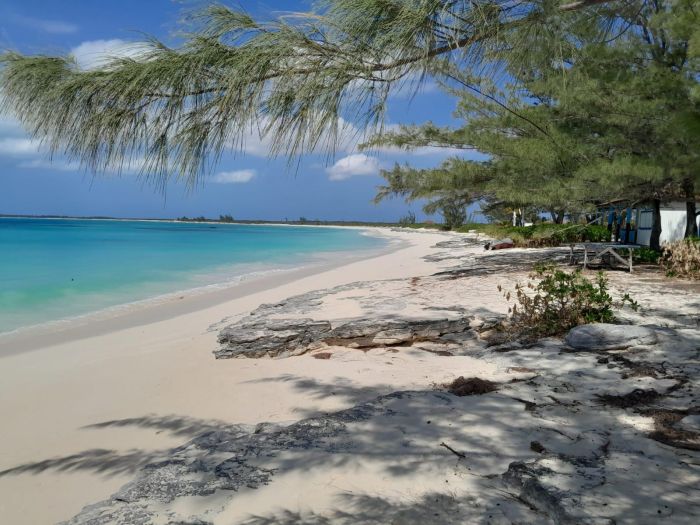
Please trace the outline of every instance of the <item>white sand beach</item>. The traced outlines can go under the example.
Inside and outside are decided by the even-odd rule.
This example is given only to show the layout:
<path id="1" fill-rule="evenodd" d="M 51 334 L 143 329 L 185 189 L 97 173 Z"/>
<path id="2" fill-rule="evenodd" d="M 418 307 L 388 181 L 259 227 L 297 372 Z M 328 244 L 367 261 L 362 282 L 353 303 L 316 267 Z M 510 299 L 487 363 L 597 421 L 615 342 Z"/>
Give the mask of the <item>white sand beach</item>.
<path id="1" fill-rule="evenodd" d="M 544 340 L 538 347 L 493 351 L 467 328 L 438 344 L 417 337 L 414 343 L 366 346 L 325 344 L 294 357 L 215 359 L 219 330 L 242 319 L 281 319 L 290 311 L 307 320 L 328 319 L 335 327 L 342 318 L 468 321 L 478 327 L 508 309 L 496 285 L 510 286 L 527 275 L 529 257 L 538 250 L 514 250 L 479 260 L 483 249 L 474 243 L 459 244 L 465 236 L 429 231 L 386 231 L 401 242 L 394 251 L 308 275 L 287 275 L 278 280 L 260 281 L 230 292 L 226 300 L 198 298 L 197 309 L 129 327 L 115 318 L 112 331 L 101 324 L 96 335 L 85 325 L 69 341 L 64 333 L 54 345 L 46 332 L 22 343 L 24 351 L 0 347 L 0 514 L 4 523 L 37 525 L 67 521 L 91 504 L 73 523 L 129 523 L 148 515 L 151 523 L 238 523 L 552 523 L 552 516 L 581 506 L 601 520 L 610 514 L 620 523 L 649 523 L 662 512 L 679 523 L 693 523 L 700 514 L 697 452 L 671 447 L 647 438 L 655 419 L 617 409 L 601 412 L 593 396 L 642 388 L 674 389 L 675 407 L 686 409 L 697 377 L 680 381 L 656 375 L 620 380 L 620 367 L 599 364 L 597 353 L 565 353 L 561 341 Z M 646 325 L 664 315 L 666 332 L 659 332 L 659 344 L 642 355 L 645 362 L 668 362 L 668 347 L 684 357 L 698 343 L 696 287 L 666 287 L 641 275 L 614 274 L 612 285 L 631 290 L 648 310 Z M 143 466 L 196 457 L 200 465 L 227 465 L 224 452 L 241 437 L 255 453 L 244 453 L 222 485 L 196 493 L 183 486 L 151 502 L 134 496 L 134 478 L 154 483 Z M 561 498 L 548 510 L 496 486 L 500 475 L 512 486 L 514 464 L 547 466 L 551 482 L 579 497 L 584 486 L 570 457 L 586 457 L 590 485 L 588 506 Z M 455 397 L 435 389 L 459 376 L 477 377 L 501 384 L 501 391 L 482 396 Z M 298 429 L 293 424 L 319 429 L 319 425 L 343 426 L 342 434 L 326 429 L 318 444 Z M 274 304 L 304 293 L 298 303 L 288 303 L 276 313 L 248 314 L 264 303 Z M 157 483 L 200 483 L 176 470 Z M 220 445 L 207 449 L 198 439 L 216 439 Z M 275 448 L 265 453 L 256 436 Z M 603 467 L 609 483 L 595 481 Z M 642 465 L 633 449 L 651 460 Z M 635 492 L 638 482 L 646 482 L 644 492 Z M 386 341 L 398 336 L 386 329 Z M 308 292 L 325 291 L 311 300 Z M 354 407 L 361 412 L 336 412 Z"/>
<path id="2" fill-rule="evenodd" d="M 252 310 L 261 303 L 277 301 L 299 293 L 359 281 L 416 276 L 431 273 L 436 266 L 421 259 L 437 241 L 447 238 L 443 233 L 391 233 L 403 242 L 398 250 L 367 260 L 357 261 L 313 275 L 287 274 L 257 281 L 226 291 L 231 298 L 222 302 L 220 295 L 193 298 L 199 310 L 179 316 L 176 308 L 163 305 L 144 314 L 154 319 L 166 314 L 172 317 L 143 325 L 141 319 L 143 312 L 126 320 L 138 326 L 126 327 L 123 317 L 102 321 L 98 327 L 81 326 L 67 342 L 65 334 L 46 332 L 6 341 L 0 348 L 0 412 L 3 422 L 0 470 L 47 460 L 46 466 L 23 474 L 0 476 L 0 512 L 5 523 L 25 524 L 54 523 L 71 517 L 87 504 L 105 498 L 132 477 L 136 469 L 163 450 L 180 444 L 210 425 L 291 421 L 308 411 L 337 409 L 346 403 L 335 397 L 317 399 L 295 389 L 293 384 L 276 383 L 273 390 L 260 380 L 292 373 L 325 379 L 340 374 L 368 386 L 387 382 L 386 370 L 371 368 L 358 354 L 341 367 L 337 363 L 305 357 L 291 360 L 214 360 L 217 333 L 211 326 L 230 316 Z M 156 426 L 112 426 L 89 428 L 107 421 L 148 416 L 174 420 L 172 431 Z M 405 386 L 410 368 L 394 374 L 399 383 Z M 74 460 L 60 461 L 54 467 L 51 460 L 74 456 Z M 424 386 L 423 376 L 415 376 L 415 386 Z M 62 341 L 52 345 L 52 336 Z"/>

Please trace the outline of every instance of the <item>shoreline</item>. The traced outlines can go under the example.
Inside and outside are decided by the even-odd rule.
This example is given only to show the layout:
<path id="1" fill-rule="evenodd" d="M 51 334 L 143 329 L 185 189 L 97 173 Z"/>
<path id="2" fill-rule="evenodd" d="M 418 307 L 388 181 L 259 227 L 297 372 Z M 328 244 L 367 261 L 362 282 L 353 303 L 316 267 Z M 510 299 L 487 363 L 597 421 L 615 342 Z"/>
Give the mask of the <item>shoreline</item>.
<path id="1" fill-rule="evenodd" d="M 310 398 L 291 384 L 279 384 L 272 396 L 266 381 L 290 375 L 333 375 L 333 363 L 316 359 L 216 360 L 212 352 L 217 349 L 218 327 L 235 317 L 245 315 L 264 303 L 276 303 L 294 295 L 350 283 L 406 278 L 433 273 L 438 266 L 424 258 L 436 243 L 455 237 L 443 232 L 385 231 L 401 244 L 382 254 L 321 269 L 309 269 L 293 276 L 275 276 L 264 286 L 248 282 L 249 289 L 234 287 L 231 297 L 193 299 L 194 312 L 184 313 L 178 300 L 170 314 L 150 319 L 136 315 L 123 325 L 106 323 L 92 334 L 90 329 L 67 336 L 58 333 L 39 335 L 23 343 L 23 351 L 0 354 L 0 415 L 3 419 L 3 445 L 0 449 L 0 513 L 9 523 L 33 525 L 48 524 L 69 519 L 87 505 L 103 499 L 125 484 L 145 461 L 155 461 L 173 447 L 179 446 L 187 437 L 218 426 L 291 421 L 309 410 L 330 410 L 345 406 L 346 400 L 332 396 L 327 399 Z M 364 372 L 368 363 L 360 360 L 345 367 L 370 384 L 382 381 L 374 375 Z M 397 367 L 395 383 L 406 381 L 406 374 Z M 133 425 L 109 424 L 113 421 L 142 421 Z"/>
<path id="2" fill-rule="evenodd" d="M 35 350 L 43 347 L 106 334 L 119 330 L 155 323 L 242 298 L 359 261 L 371 259 L 392 253 L 407 245 L 407 241 L 398 239 L 386 230 L 370 227 L 351 227 L 364 231 L 369 235 L 383 238 L 386 243 L 382 248 L 362 250 L 358 253 L 349 251 L 319 252 L 293 268 L 273 268 L 262 271 L 242 274 L 232 281 L 213 283 L 188 289 L 178 290 L 143 299 L 118 304 L 83 314 L 19 327 L 7 332 L 0 332 L 0 358 L 19 353 Z"/>

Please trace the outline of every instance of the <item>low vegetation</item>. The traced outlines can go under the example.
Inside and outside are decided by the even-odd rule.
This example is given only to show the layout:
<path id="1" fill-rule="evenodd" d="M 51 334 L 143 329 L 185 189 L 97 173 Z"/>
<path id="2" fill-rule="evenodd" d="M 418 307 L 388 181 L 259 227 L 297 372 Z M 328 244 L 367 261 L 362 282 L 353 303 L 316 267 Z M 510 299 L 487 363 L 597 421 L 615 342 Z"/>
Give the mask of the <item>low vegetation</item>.
<path id="1" fill-rule="evenodd" d="M 639 306 L 627 293 L 616 302 L 609 293 L 607 276 L 600 271 L 592 282 L 578 270 L 569 272 L 551 265 L 538 267 L 530 276 L 527 284 L 517 284 L 514 295 L 510 291 L 504 292 L 499 285 L 499 291 L 503 292 L 506 300 L 514 302 L 509 309 L 511 327 L 514 332 L 532 338 L 560 335 L 574 327 L 583 324 L 602 322 L 608 323 L 614 321 L 614 310 L 622 308 L 626 304 L 636 310 Z"/>
<path id="2" fill-rule="evenodd" d="M 399 219 L 398 224 L 401 226 L 412 226 L 416 224 L 416 217 L 414 213 L 410 211 L 409 211 L 407 215 Z"/>
<path id="3" fill-rule="evenodd" d="M 563 244 L 579 242 L 609 242 L 612 234 L 605 226 L 591 225 L 542 223 L 529 226 L 513 227 L 515 226 L 493 223 L 468 223 L 453 230 L 461 233 L 476 232 L 483 234 L 495 239 L 506 238 L 512 239 L 516 247 L 537 247 L 558 246 Z M 401 226 L 416 228 L 445 229 L 440 224 L 419 223 L 413 224 L 401 224 Z"/>
<path id="4" fill-rule="evenodd" d="M 665 245 L 662 253 L 659 259 L 660 266 L 665 271 L 667 276 L 700 280 L 700 238 L 696 237 L 676 241 Z"/>
<path id="5" fill-rule="evenodd" d="M 651 264 L 655 265 L 659 263 L 660 252 L 647 247 L 642 247 L 633 251 L 633 259 L 634 263 L 640 264 Z"/>

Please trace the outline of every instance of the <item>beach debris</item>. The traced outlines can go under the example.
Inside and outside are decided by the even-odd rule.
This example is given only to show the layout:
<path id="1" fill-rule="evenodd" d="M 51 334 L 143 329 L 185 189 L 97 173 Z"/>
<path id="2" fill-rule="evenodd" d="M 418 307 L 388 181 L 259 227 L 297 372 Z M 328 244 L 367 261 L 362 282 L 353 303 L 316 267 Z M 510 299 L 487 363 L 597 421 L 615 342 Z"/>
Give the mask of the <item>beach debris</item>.
<path id="1" fill-rule="evenodd" d="M 440 442 L 440 446 L 445 448 L 451 452 L 455 455 L 460 459 L 465 459 L 466 455 L 456 450 L 444 442 Z"/>
<path id="2" fill-rule="evenodd" d="M 480 395 L 492 392 L 498 390 L 498 384 L 491 381 L 482 379 L 475 377 L 467 378 L 460 376 L 450 383 L 445 385 L 448 392 L 460 397 L 474 395 Z"/>
<path id="3" fill-rule="evenodd" d="M 577 326 L 571 329 L 566 336 L 565 341 L 567 345 L 576 350 L 594 351 L 624 349 L 632 347 L 652 345 L 657 342 L 657 336 L 653 329 L 641 326 L 608 324 L 610 323 L 598 323 Z"/>

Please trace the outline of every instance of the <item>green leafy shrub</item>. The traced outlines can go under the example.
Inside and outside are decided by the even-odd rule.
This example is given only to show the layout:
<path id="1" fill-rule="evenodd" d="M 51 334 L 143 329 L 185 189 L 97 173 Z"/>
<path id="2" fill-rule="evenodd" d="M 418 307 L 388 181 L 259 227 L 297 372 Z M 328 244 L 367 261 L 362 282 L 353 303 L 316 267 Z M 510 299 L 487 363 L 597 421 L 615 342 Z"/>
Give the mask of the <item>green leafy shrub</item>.
<path id="1" fill-rule="evenodd" d="M 659 259 L 660 265 L 669 277 L 679 277 L 691 279 L 700 279 L 700 238 L 689 238 L 666 244 Z"/>
<path id="2" fill-rule="evenodd" d="M 658 264 L 660 256 L 659 252 L 653 249 L 647 247 L 643 247 L 633 251 L 633 261 L 637 263 Z"/>
<path id="3" fill-rule="evenodd" d="M 522 335 L 533 338 L 559 335 L 578 325 L 599 322 L 612 322 L 614 318 L 614 309 L 622 308 L 626 303 L 636 310 L 639 305 L 626 294 L 617 303 L 608 292 L 608 281 L 603 271 L 598 273 L 593 282 L 582 275 L 580 270 L 568 272 L 551 265 L 538 267 L 529 277 L 529 281 L 526 285 L 518 284 L 515 289 L 515 296 L 499 287 L 499 291 L 503 292 L 506 300 L 514 302 L 513 306 L 509 307 L 510 321 L 512 329 Z"/>

